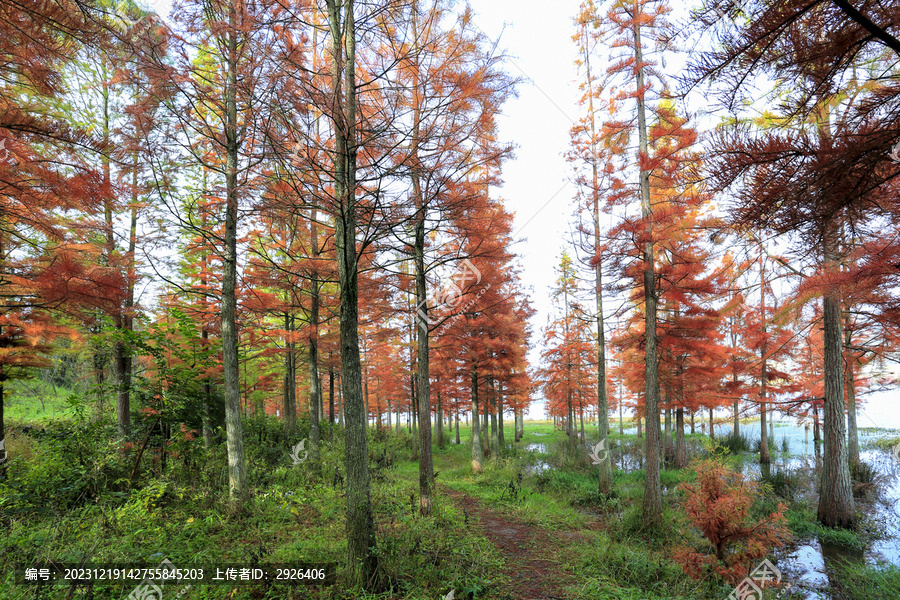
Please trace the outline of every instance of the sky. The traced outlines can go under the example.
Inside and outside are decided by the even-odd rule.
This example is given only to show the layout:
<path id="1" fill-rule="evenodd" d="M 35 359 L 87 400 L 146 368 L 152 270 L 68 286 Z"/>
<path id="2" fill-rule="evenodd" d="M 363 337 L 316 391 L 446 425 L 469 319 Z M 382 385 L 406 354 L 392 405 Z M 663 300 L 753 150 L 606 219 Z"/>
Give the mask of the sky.
<path id="1" fill-rule="evenodd" d="M 507 207 L 515 213 L 515 237 L 523 240 L 513 248 L 521 258 L 523 283 L 530 288 L 531 302 L 537 313 L 532 320 L 532 349 L 529 355 L 531 366 L 539 365 L 539 337 L 551 309 L 550 290 L 556 277 L 554 271 L 568 237 L 575 187 L 571 182 L 571 170 L 563 157 L 569 146 L 569 131 L 579 114 L 575 64 L 577 49 L 571 38 L 579 0 L 554 0 L 551 7 L 545 2 L 514 0 L 472 0 L 471 4 L 475 13 L 474 24 L 511 56 L 506 67 L 509 73 L 524 80 L 518 89 L 518 96 L 505 103 L 498 121 L 501 139 L 516 144 L 515 157 L 503 167 L 503 185 L 494 192 L 505 198 Z M 544 402 L 535 402 L 526 418 L 544 419 Z"/>

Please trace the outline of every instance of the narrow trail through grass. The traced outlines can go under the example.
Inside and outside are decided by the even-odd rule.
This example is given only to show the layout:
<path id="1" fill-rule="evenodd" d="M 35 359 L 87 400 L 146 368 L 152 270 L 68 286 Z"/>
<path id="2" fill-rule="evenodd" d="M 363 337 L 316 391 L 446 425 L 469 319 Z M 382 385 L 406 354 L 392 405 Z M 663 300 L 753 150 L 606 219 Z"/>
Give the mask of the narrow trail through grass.
<path id="1" fill-rule="evenodd" d="M 500 550 L 505 562 L 504 574 L 508 580 L 504 593 L 512 600 L 561 600 L 568 597 L 562 591 L 566 586 L 574 583 L 573 575 L 563 570 L 557 557 L 558 553 L 572 535 L 583 537 L 577 532 L 553 532 L 523 523 L 508 515 L 486 507 L 476 499 L 459 491 L 443 488 L 444 492 L 465 512 L 467 520 L 479 525 L 485 536 Z"/>

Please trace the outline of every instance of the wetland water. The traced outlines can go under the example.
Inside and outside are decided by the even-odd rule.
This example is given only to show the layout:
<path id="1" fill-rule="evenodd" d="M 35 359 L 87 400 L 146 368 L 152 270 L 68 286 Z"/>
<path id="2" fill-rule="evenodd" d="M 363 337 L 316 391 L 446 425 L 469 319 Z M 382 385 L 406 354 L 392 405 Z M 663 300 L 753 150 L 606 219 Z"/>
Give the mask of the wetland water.
<path id="1" fill-rule="evenodd" d="M 900 567 L 900 465 L 889 452 L 867 448 L 867 440 L 887 436 L 900 436 L 900 430 L 869 429 L 861 428 L 859 434 L 862 461 L 871 465 L 878 476 L 878 493 L 856 500 L 857 511 L 863 515 L 865 525 L 879 533 L 881 538 L 862 549 L 820 542 L 817 538 L 796 540 L 792 545 L 773 554 L 773 561 L 782 572 L 784 580 L 807 600 L 830 600 L 835 567 L 841 561 L 872 565 L 887 563 Z M 774 423 L 773 429 L 775 450 L 772 454 L 771 473 L 783 472 L 794 475 L 801 484 L 795 492 L 799 495 L 807 495 L 814 498 L 813 475 L 819 461 L 813 441 L 813 430 L 791 420 Z M 634 440 L 613 449 L 613 468 L 632 471 L 643 468 L 641 444 Z M 741 465 L 744 475 L 753 480 L 760 479 L 761 469 L 755 454 L 748 454 Z M 759 438 L 759 422 L 741 424 L 741 432 L 755 443 Z M 526 471 L 530 474 L 540 473 L 551 467 L 546 460 L 538 457 Z M 544 443 L 528 443 L 523 450 L 539 455 L 546 455 L 549 447 Z M 729 422 L 715 426 L 717 436 L 729 433 L 732 427 Z M 636 434 L 636 429 L 632 428 L 629 433 Z M 696 431 L 701 432 L 699 422 Z M 697 447 L 688 447 L 695 452 Z M 787 452 L 782 451 L 786 443 Z"/>

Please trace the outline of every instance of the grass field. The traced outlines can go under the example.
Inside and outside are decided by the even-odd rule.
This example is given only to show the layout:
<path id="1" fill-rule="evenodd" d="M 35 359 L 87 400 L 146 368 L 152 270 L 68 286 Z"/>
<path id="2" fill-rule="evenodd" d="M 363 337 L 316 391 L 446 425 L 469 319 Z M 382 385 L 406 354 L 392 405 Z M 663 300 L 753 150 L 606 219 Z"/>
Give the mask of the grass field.
<path id="1" fill-rule="evenodd" d="M 523 441 L 506 443 L 501 456 L 488 459 L 481 474 L 471 472 L 471 428 L 461 427 L 461 443 L 433 449 L 438 491 L 432 516 L 417 515 L 418 471 L 412 436 L 406 432 L 370 431 L 370 468 L 383 591 L 375 595 L 344 587 L 341 577 L 345 550 L 342 435 L 338 428 L 326 430 L 320 463 L 293 466 L 290 451 L 306 432 L 287 438 L 275 418 L 247 418 L 245 434 L 253 503 L 237 515 L 227 509 L 224 443 L 207 450 L 199 439 L 175 427 L 165 456 L 151 442 L 137 463 L 140 441 L 121 447 L 112 421 L 70 417 L 62 394 L 57 394 L 38 411 L 33 399 L 12 402 L 7 421 L 8 477 L 0 486 L 0 598 L 128 598 L 135 586 L 130 583 L 95 583 L 92 587 L 44 586 L 16 582 L 13 569 L 54 561 L 77 564 L 159 563 L 164 557 L 180 568 L 229 563 L 243 565 L 287 563 L 336 564 L 336 582 L 329 586 L 197 585 L 183 592 L 186 599 L 326 598 L 443 599 L 453 589 L 456 598 L 515 600 L 525 580 L 569 599 L 675 600 L 727 598 L 733 587 L 711 576 L 699 582 L 688 577 L 671 556 L 678 545 L 703 546 L 703 537 L 688 524 L 681 506 L 680 482 L 691 479 L 691 471 L 663 470 L 666 527 L 647 531 L 639 512 L 644 482 L 643 470 L 614 470 L 614 494 L 601 498 L 596 491 L 596 472 L 585 447 L 571 456 L 565 451 L 566 435 L 547 422 L 527 422 Z M 848 569 L 842 599 L 873 599 L 866 591 L 872 582 L 900 590 L 900 574 L 894 569 Z M 787 518 L 796 536 L 821 536 L 809 498 L 792 499 Z M 613 432 L 612 447 L 636 456 L 641 442 Z M 769 510 L 781 499 L 770 490 L 756 512 Z M 700 434 L 687 437 L 693 452 L 704 453 Z M 865 535 L 849 533 L 852 542 L 866 544 Z M 169 587 L 164 600 L 183 590 Z"/>

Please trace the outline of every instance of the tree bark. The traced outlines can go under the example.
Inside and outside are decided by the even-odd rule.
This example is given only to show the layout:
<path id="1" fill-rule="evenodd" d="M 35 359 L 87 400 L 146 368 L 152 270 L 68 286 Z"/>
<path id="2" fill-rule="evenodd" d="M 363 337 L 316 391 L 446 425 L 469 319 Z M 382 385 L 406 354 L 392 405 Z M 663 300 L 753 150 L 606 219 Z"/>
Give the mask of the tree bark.
<path id="1" fill-rule="evenodd" d="M 479 416 L 478 385 L 478 371 L 477 364 L 473 364 L 471 376 L 472 417 L 472 468 L 475 473 L 480 473 L 482 469 L 483 457 L 481 442 Z"/>
<path id="2" fill-rule="evenodd" d="M 760 243 L 760 317 L 761 329 L 764 340 L 760 347 L 761 366 L 760 383 L 760 464 L 770 464 L 770 455 L 768 442 L 767 419 L 767 384 L 768 380 L 767 361 L 767 344 L 764 338 L 767 334 L 766 295 L 765 291 L 766 285 L 764 255 L 762 246 Z"/>
<path id="3" fill-rule="evenodd" d="M 356 243 L 356 197 L 357 191 L 356 168 L 357 145 L 355 56 L 356 46 L 354 0 L 326 0 L 332 51 L 332 89 L 337 109 L 333 115 L 335 138 L 334 164 L 335 178 L 335 237 L 341 305 L 340 314 L 341 373 L 342 397 L 346 422 L 345 443 L 347 511 L 347 573 L 349 585 L 368 589 L 377 587 L 378 567 L 374 521 L 371 505 L 365 406 L 362 389 L 360 351 L 358 328 L 358 257 Z M 341 90 L 341 73 L 343 69 L 345 89 Z"/>
<path id="4" fill-rule="evenodd" d="M 843 353 L 842 348 L 840 296 L 833 288 L 827 288 L 823 299 L 824 315 L 824 457 L 820 499 L 818 509 L 818 518 L 825 526 L 852 528 L 856 520 L 855 507 L 852 492 L 846 443 Z M 827 225 L 824 234 L 824 262 L 826 270 L 837 270 L 838 259 L 836 226 L 833 221 Z"/>
<path id="5" fill-rule="evenodd" d="M 288 436 L 293 436 L 296 432 L 296 398 L 295 393 L 296 385 L 296 381 L 294 369 L 294 345 L 290 338 L 293 328 L 293 320 L 290 313 L 285 313 L 285 329 L 288 333 L 288 338 L 285 344 L 283 398 L 283 409 L 285 422 L 285 431 Z"/>
<path id="6" fill-rule="evenodd" d="M 229 26 L 225 43 L 227 44 L 225 102 L 226 199 L 223 268 L 223 284 L 221 307 L 225 408 L 230 503 L 234 509 L 242 508 L 249 498 L 241 417 L 236 304 L 238 189 L 237 177 L 238 159 L 238 143 L 237 102 L 239 33 L 238 26 L 237 3 L 232 1 L 229 5 Z"/>
<path id="7" fill-rule="evenodd" d="M 645 401 L 646 433 L 645 452 L 646 456 L 645 477 L 645 486 L 642 510 L 644 522 L 652 527 L 660 525 L 662 518 L 662 499 L 659 456 L 660 423 L 657 342 L 657 300 L 655 284 L 654 251 L 652 236 L 652 210 L 650 198 L 650 172 L 644 163 L 649 159 L 649 146 L 644 93 L 645 87 L 640 25 L 637 20 L 634 30 L 639 148 L 641 208 L 645 226 L 644 234 L 647 238 L 644 244 L 643 253 L 644 266 L 643 279 L 645 310 Z M 640 13 L 640 3 L 635 0 L 635 16 Z"/>
<path id="8" fill-rule="evenodd" d="M 602 291 L 602 263 L 600 259 L 601 237 L 600 232 L 599 171 L 597 161 L 597 142 L 595 112 L 593 100 L 593 84 L 587 27 L 584 26 L 583 52 L 588 86 L 588 104 L 591 134 L 592 196 L 593 205 L 594 251 L 595 302 L 597 337 L 597 385 L 598 407 L 598 426 L 599 438 L 608 451 L 602 453 L 599 467 L 598 488 L 600 494 L 607 494 L 611 491 L 612 479 L 611 454 L 608 450 L 609 420 L 609 406 L 606 381 L 605 346 L 605 332 Z"/>
<path id="9" fill-rule="evenodd" d="M 676 419 L 675 430 L 676 434 L 675 447 L 675 456 L 674 465 L 676 469 L 681 469 L 685 467 L 687 462 L 686 459 L 685 434 L 684 427 L 684 416 L 682 407 L 678 407 L 676 410 Z"/>
<path id="10" fill-rule="evenodd" d="M 849 314 L 845 312 L 845 338 L 844 375 L 846 392 L 848 432 L 848 456 L 851 464 L 856 464 L 860 462 L 857 420 L 857 412 L 855 392 L 855 358 L 852 348 L 852 332 Z"/>

